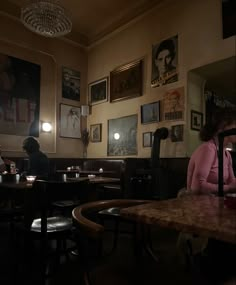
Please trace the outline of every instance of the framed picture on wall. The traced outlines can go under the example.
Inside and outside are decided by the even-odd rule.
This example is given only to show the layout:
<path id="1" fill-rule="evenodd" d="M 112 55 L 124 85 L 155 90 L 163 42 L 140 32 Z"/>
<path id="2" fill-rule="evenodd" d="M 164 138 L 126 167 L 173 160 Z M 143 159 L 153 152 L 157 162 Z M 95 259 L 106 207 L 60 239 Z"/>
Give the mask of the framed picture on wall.
<path id="1" fill-rule="evenodd" d="M 60 135 L 61 137 L 74 138 L 81 138 L 81 130 L 80 123 L 81 111 L 80 107 L 73 106 L 61 103 L 60 106 L 59 120 L 60 122 Z"/>
<path id="2" fill-rule="evenodd" d="M 197 111 L 191 110 L 191 129 L 193 130 L 200 131 L 201 127 L 202 129 L 203 123 L 203 113 Z"/>
<path id="3" fill-rule="evenodd" d="M 148 103 L 150 104 L 141 105 L 141 122 L 142 124 L 146 124 L 150 123 L 159 122 L 160 120 L 160 101 L 156 101 L 158 102 Z"/>
<path id="4" fill-rule="evenodd" d="M 137 114 L 133 115 L 132 115 L 119 118 L 113 119 L 108 120 L 108 146 L 107 148 L 108 156 L 118 156 L 133 155 L 137 155 L 137 128 L 138 118 Z"/>
<path id="5" fill-rule="evenodd" d="M 41 69 L 40 65 L 11 56 L 6 54 L 0 53 L 0 96 L 0 134 L 20 136 L 30 136 L 39 137 L 40 96 L 40 83 Z"/>
<path id="6" fill-rule="evenodd" d="M 62 97 L 68 99 L 79 101 L 80 101 L 80 72 L 78 71 L 76 71 L 66 67 L 62 67 Z"/>
<path id="7" fill-rule="evenodd" d="M 184 129 L 184 125 L 175 125 L 171 127 L 170 137 L 172 142 L 178 142 L 183 141 Z"/>
<path id="8" fill-rule="evenodd" d="M 137 97 L 142 95 L 142 64 L 143 64 L 142 60 L 138 60 L 125 65 L 114 70 L 110 72 L 110 102 L 113 102 L 132 98 Z"/>
<path id="9" fill-rule="evenodd" d="M 108 100 L 107 89 L 108 91 L 108 77 L 106 77 L 101 79 L 90 83 L 88 87 L 89 103 L 91 105 L 93 105 L 105 102 Z"/>
<path id="10" fill-rule="evenodd" d="M 143 135 L 143 147 L 151 147 L 152 145 L 152 132 L 144 132 Z"/>
<path id="11" fill-rule="evenodd" d="M 102 124 L 94 124 L 90 126 L 90 138 L 91 142 L 100 142 L 102 141 L 101 137 L 102 131 Z"/>

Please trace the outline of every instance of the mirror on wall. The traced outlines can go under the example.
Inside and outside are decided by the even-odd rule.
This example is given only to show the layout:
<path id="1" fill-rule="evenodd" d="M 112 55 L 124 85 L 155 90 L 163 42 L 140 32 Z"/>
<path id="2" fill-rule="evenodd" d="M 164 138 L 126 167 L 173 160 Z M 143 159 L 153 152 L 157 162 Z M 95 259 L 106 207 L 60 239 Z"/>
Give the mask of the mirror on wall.
<path id="1" fill-rule="evenodd" d="M 203 102 L 205 110 L 205 123 L 211 116 L 211 114 L 215 107 L 220 107 L 224 108 L 226 106 L 236 107 L 236 55 L 228 58 L 205 65 L 195 69 L 191 70 L 191 74 L 194 74 L 200 78 L 201 78 L 201 82 L 204 82 L 203 87 L 204 91 L 204 98 Z M 232 148 L 236 151 L 236 145 Z"/>
<path id="2" fill-rule="evenodd" d="M 209 92 L 213 94 L 219 101 L 218 103 L 220 104 L 220 101 L 223 101 L 227 104 L 232 104 L 236 106 L 236 55 L 228 58 L 215 62 L 209 64 L 192 70 L 195 73 L 206 80 L 204 89 L 205 93 Z"/>

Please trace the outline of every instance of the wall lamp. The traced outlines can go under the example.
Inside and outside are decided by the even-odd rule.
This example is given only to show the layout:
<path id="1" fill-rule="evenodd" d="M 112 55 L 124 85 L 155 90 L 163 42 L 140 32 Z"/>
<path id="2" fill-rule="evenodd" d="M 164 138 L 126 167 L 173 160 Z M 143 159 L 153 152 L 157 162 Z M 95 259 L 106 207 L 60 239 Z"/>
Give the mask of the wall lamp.
<path id="1" fill-rule="evenodd" d="M 51 133 L 52 131 L 52 124 L 49 122 L 41 121 L 41 126 L 40 131 L 46 133 Z"/>
<path id="2" fill-rule="evenodd" d="M 81 108 L 81 116 L 85 117 L 89 115 L 90 114 L 90 110 L 89 105 L 82 105 Z"/>

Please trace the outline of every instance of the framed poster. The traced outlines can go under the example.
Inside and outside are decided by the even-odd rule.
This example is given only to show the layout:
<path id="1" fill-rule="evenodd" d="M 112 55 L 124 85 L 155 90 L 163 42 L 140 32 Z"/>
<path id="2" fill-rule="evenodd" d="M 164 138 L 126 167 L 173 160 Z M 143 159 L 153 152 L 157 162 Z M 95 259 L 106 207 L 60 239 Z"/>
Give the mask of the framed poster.
<path id="1" fill-rule="evenodd" d="M 170 137 L 172 142 L 178 142 L 183 141 L 184 127 L 184 125 L 175 125 L 171 127 L 171 132 Z"/>
<path id="2" fill-rule="evenodd" d="M 62 67 L 62 97 L 64 98 L 73 100 L 80 101 L 80 72 L 64 67 Z"/>
<path id="3" fill-rule="evenodd" d="M 22 136 L 32 136 L 39 137 L 39 124 L 40 102 L 40 75 L 41 69 L 40 65 L 35 64 L 24 60 L 3 54 L 0 54 L 0 127 L 0 133 L 2 134 Z"/>
<path id="4" fill-rule="evenodd" d="M 108 77 L 106 77 L 96 81 L 89 84 L 89 88 L 88 92 L 89 96 L 89 104 L 92 105 L 93 105 L 105 102 L 108 100 L 107 89 L 108 91 Z"/>
<path id="5" fill-rule="evenodd" d="M 61 137 L 74 138 L 81 138 L 81 134 L 80 117 L 81 116 L 80 111 L 80 107 L 73 106 L 61 103 L 60 106 L 60 119 L 59 117 L 60 125 L 60 135 Z"/>
<path id="6" fill-rule="evenodd" d="M 193 130 L 200 131 L 201 127 L 202 129 L 203 123 L 203 113 L 197 111 L 191 110 L 191 129 Z"/>
<path id="7" fill-rule="evenodd" d="M 139 61 L 132 62 L 116 69 L 111 72 L 110 73 L 110 102 L 113 102 L 132 98 L 140 96 L 142 96 L 142 60 L 137 60 Z"/>
<path id="8" fill-rule="evenodd" d="M 152 132 L 144 132 L 143 135 L 143 147 L 151 147 L 152 145 L 152 136 L 153 136 Z"/>
<path id="9" fill-rule="evenodd" d="M 150 104 L 141 105 L 141 122 L 142 124 L 146 124 L 150 123 L 159 122 L 160 120 L 160 101 L 156 101 L 158 102 L 148 103 Z"/>
<path id="10" fill-rule="evenodd" d="M 137 126 L 138 118 L 137 114 L 133 115 L 119 118 L 113 119 L 108 120 L 108 146 L 107 150 L 108 156 L 115 156 L 136 155 L 137 153 Z"/>
<path id="11" fill-rule="evenodd" d="M 157 87 L 172 83 L 177 81 L 178 79 L 178 37 L 177 35 L 175 36 L 164 40 L 159 43 L 152 46 L 152 64 L 151 85 L 153 87 Z"/>
<path id="12" fill-rule="evenodd" d="M 90 138 L 91 142 L 101 142 L 102 138 L 101 140 L 102 128 L 102 124 L 94 124 L 90 126 Z"/>
<path id="13" fill-rule="evenodd" d="M 180 120 L 184 120 L 185 101 L 184 92 L 184 87 L 178 87 L 180 88 L 172 89 L 171 89 L 166 92 L 165 93 L 163 99 L 163 120 L 173 120 L 175 121 Z"/>

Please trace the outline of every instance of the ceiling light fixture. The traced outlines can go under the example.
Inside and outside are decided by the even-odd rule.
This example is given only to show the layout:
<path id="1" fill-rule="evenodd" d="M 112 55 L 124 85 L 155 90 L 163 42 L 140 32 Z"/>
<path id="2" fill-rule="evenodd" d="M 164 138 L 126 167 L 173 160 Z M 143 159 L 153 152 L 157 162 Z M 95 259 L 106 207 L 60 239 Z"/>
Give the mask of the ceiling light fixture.
<path id="1" fill-rule="evenodd" d="M 42 36 L 49 37 L 56 37 L 63 36 L 71 32 L 72 27 L 72 23 L 70 19 L 67 15 L 65 9 L 61 6 L 57 0 L 32 0 L 21 9 L 21 20 L 25 26 L 30 30 Z"/>

